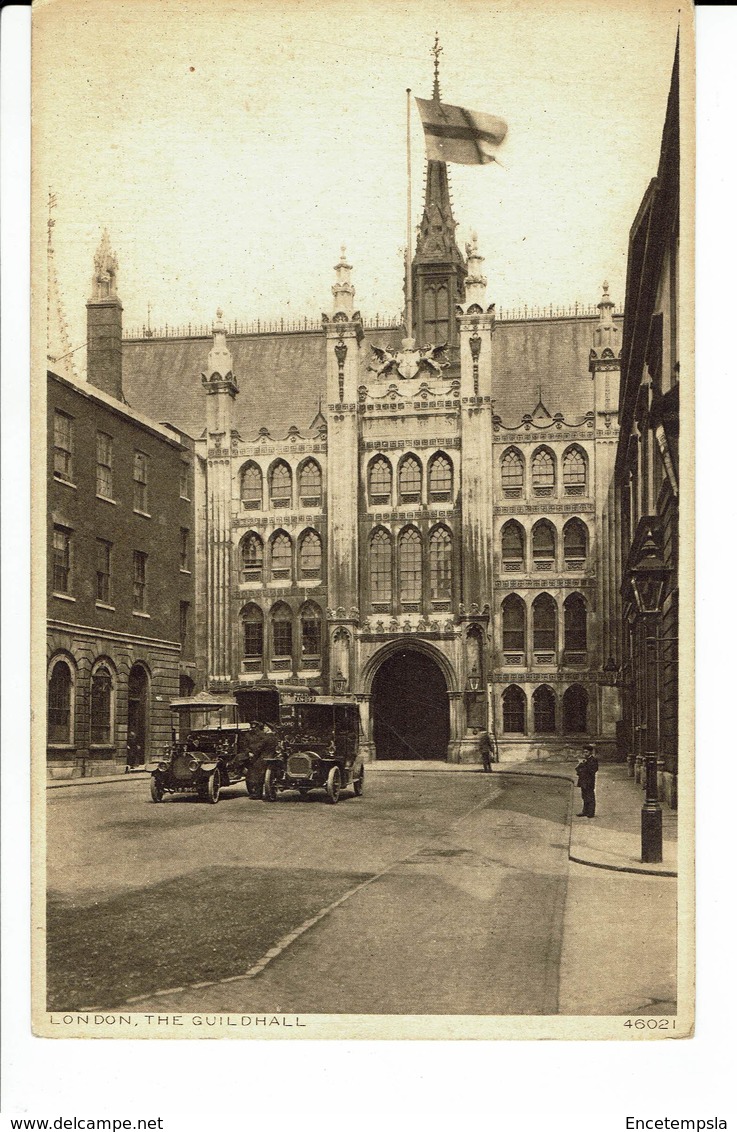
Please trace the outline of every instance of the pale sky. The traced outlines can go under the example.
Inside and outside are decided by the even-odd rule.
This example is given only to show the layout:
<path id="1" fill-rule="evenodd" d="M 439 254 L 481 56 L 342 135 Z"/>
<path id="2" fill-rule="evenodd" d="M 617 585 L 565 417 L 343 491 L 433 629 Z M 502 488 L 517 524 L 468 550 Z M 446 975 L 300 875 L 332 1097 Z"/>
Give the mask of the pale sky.
<path id="1" fill-rule="evenodd" d="M 489 299 L 501 307 L 597 302 L 604 277 L 617 304 L 623 300 L 628 231 L 648 182 L 656 172 L 677 28 L 677 9 L 672 2 L 489 3 L 471 0 L 388 3 L 383 0 L 176 3 L 164 0 L 48 0 L 35 10 L 34 172 L 41 246 L 45 244 L 46 195 L 50 186 L 58 193 L 54 234 L 57 268 L 73 347 L 83 343 L 93 255 L 105 226 L 120 262 L 119 285 L 127 328 L 143 324 L 150 301 L 153 325 L 210 322 L 221 305 L 227 320 L 315 316 L 328 309 L 340 245 L 345 242 L 361 311 L 400 314 L 406 219 L 406 87 L 422 98 L 432 94 L 432 45 L 437 28 L 442 46 L 441 85 L 444 100 L 504 117 L 509 128 L 498 165 L 449 167 L 460 247 L 475 228 L 485 260 Z M 421 216 L 424 155 L 422 129 L 412 106 L 413 217 Z M 74 354 L 78 369 L 85 369 L 85 349 Z"/>

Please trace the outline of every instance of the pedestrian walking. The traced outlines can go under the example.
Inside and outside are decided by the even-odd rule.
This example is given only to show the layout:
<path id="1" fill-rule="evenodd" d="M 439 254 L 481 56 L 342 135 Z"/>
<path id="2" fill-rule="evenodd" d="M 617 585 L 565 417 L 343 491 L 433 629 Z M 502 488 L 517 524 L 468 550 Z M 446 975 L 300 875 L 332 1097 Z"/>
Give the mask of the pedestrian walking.
<path id="1" fill-rule="evenodd" d="M 583 808 L 578 817 L 594 818 L 596 806 L 595 789 L 596 775 L 598 771 L 598 761 L 595 756 L 595 749 L 593 745 L 587 745 L 584 749 L 584 757 L 575 767 L 578 778 L 578 785 L 581 789 Z"/>
<path id="2" fill-rule="evenodd" d="M 494 760 L 494 751 L 493 742 L 489 733 L 485 731 L 481 737 L 481 753 L 483 768 L 485 772 L 490 773 L 492 768 L 492 763 Z"/>

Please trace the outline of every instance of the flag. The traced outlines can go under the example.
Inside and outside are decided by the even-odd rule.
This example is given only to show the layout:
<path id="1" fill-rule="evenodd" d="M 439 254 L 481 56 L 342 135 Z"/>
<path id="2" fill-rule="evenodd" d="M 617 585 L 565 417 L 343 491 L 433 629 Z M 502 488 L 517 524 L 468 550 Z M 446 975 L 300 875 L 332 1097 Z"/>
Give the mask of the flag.
<path id="1" fill-rule="evenodd" d="M 466 164 L 488 164 L 495 160 L 494 150 L 501 144 L 507 134 L 507 124 L 502 120 L 489 114 L 472 111 L 435 100 L 416 99 L 424 130 L 427 156 L 429 160 Z"/>

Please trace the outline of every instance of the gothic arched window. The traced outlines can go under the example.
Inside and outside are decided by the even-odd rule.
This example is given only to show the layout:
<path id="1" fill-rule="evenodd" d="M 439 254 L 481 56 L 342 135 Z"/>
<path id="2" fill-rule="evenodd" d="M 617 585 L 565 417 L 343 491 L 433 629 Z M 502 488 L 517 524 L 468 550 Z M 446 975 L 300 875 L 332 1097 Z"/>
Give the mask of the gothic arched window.
<path id="1" fill-rule="evenodd" d="M 537 522 L 532 529 L 532 555 L 534 565 L 538 568 L 551 569 L 555 563 L 556 551 L 556 533 L 552 523 L 544 519 Z"/>
<path id="2" fill-rule="evenodd" d="M 548 594 L 540 594 L 534 601 L 532 606 L 533 620 L 533 649 L 538 652 L 554 652 L 556 648 L 557 632 L 557 607 L 553 598 Z"/>
<path id="3" fill-rule="evenodd" d="M 371 505 L 389 504 L 391 500 L 392 482 L 392 470 L 390 462 L 384 456 L 377 456 L 369 466 L 368 476 L 369 480 L 369 501 Z"/>
<path id="4" fill-rule="evenodd" d="M 387 603 L 391 601 L 392 585 L 392 555 L 391 540 L 387 531 L 381 528 L 372 533 L 369 546 L 369 566 L 371 603 Z"/>
<path id="5" fill-rule="evenodd" d="M 93 669 L 90 693 L 90 715 L 91 723 L 90 738 L 92 744 L 103 745 L 112 743 L 113 680 L 109 669 L 104 663 Z"/>
<path id="6" fill-rule="evenodd" d="M 322 493 L 322 475 L 320 467 L 315 460 L 309 459 L 302 466 L 299 472 L 299 487 L 300 505 L 305 506 L 320 506 Z"/>
<path id="7" fill-rule="evenodd" d="M 270 495 L 272 507 L 291 507 L 292 495 L 292 477 L 290 467 L 283 461 L 278 461 L 272 468 L 270 476 Z"/>
<path id="8" fill-rule="evenodd" d="M 576 568 L 582 568 L 585 564 L 588 552 L 588 529 L 580 518 L 572 518 L 565 525 L 563 529 L 564 559 L 566 566 Z"/>
<path id="9" fill-rule="evenodd" d="M 292 653 L 293 620 L 290 608 L 284 603 L 277 603 L 273 608 L 271 613 L 272 629 L 273 656 L 277 658 L 291 657 Z"/>
<path id="10" fill-rule="evenodd" d="M 320 656 L 322 645 L 322 617 L 320 608 L 314 602 L 307 602 L 300 611 L 301 636 L 301 653 L 303 658 L 314 658 Z"/>
<path id="11" fill-rule="evenodd" d="M 588 695 L 585 689 L 580 685 L 571 685 L 564 693 L 562 699 L 562 712 L 563 732 L 567 734 L 586 733 L 588 729 Z"/>
<path id="12" fill-rule="evenodd" d="M 551 451 L 546 448 L 540 448 L 534 453 L 532 461 L 532 482 L 535 493 L 541 495 L 552 495 L 555 488 L 555 460 Z"/>
<path id="13" fill-rule="evenodd" d="M 566 494 L 585 494 L 587 482 L 587 466 L 585 454 L 581 448 L 575 445 L 567 448 L 563 455 L 563 483 Z"/>
<path id="14" fill-rule="evenodd" d="M 451 461 L 446 455 L 440 453 L 431 458 L 428 469 L 429 485 L 429 502 L 446 502 L 451 500 L 453 488 L 453 469 Z"/>
<path id="15" fill-rule="evenodd" d="M 556 729 L 556 695 L 550 687 L 544 685 L 537 688 L 533 694 L 534 732 L 539 733 L 554 733 Z"/>
<path id="16" fill-rule="evenodd" d="M 308 530 L 302 535 L 299 546 L 299 556 L 300 578 L 317 578 L 321 576 L 322 568 L 322 544 L 319 534 L 313 530 Z"/>
<path id="17" fill-rule="evenodd" d="M 520 497 L 524 486 L 524 463 L 521 454 L 515 449 L 506 449 L 502 457 L 501 464 L 501 483 L 504 494 L 509 497 Z"/>
<path id="18" fill-rule="evenodd" d="M 526 699 L 525 694 L 518 685 L 509 685 L 502 694 L 503 732 L 514 734 L 525 734 Z"/>
<path id="19" fill-rule="evenodd" d="M 243 536 L 240 545 L 240 578 L 242 582 L 261 580 L 263 571 L 263 544 L 259 535 L 254 532 L 249 532 Z"/>
<path id="20" fill-rule="evenodd" d="M 449 338 L 449 307 L 448 288 L 446 283 L 434 284 L 427 283 L 424 290 L 424 317 L 425 341 L 436 345 L 448 343 Z"/>
<path id="21" fill-rule="evenodd" d="M 573 593 L 567 597 L 564 603 L 564 647 L 566 651 L 575 652 L 585 652 L 587 648 L 587 609 L 585 600 L 581 594 Z"/>
<path id="22" fill-rule="evenodd" d="M 243 468 L 240 475 L 240 495 L 244 509 L 262 509 L 262 475 L 260 467 L 255 462 L 249 462 Z"/>
<path id="23" fill-rule="evenodd" d="M 263 625 L 264 621 L 262 609 L 256 603 L 248 603 L 241 612 L 241 619 L 243 635 L 243 655 L 246 660 L 260 660 L 263 656 Z"/>
<path id="24" fill-rule="evenodd" d="M 48 743 L 68 744 L 72 742 L 73 731 L 71 710 L 72 702 L 73 677 L 69 663 L 61 658 L 54 664 L 49 678 L 47 711 L 48 721 Z"/>
<path id="25" fill-rule="evenodd" d="M 438 527 L 431 533 L 429 549 L 430 573 L 430 598 L 434 601 L 450 601 L 452 594 L 452 537 L 448 529 L 444 527 Z"/>
<path id="26" fill-rule="evenodd" d="M 515 520 L 509 520 L 502 528 L 501 535 L 502 557 L 502 564 L 506 570 L 520 570 L 524 568 L 525 546 L 525 532 L 521 525 Z"/>
<path id="27" fill-rule="evenodd" d="M 292 542 L 289 536 L 283 531 L 275 534 L 272 539 L 271 546 L 271 577 L 275 579 L 287 579 L 292 577 Z"/>
<path id="28" fill-rule="evenodd" d="M 525 647 L 526 615 L 526 609 L 524 601 L 517 594 L 512 594 L 505 598 L 502 604 L 502 643 L 504 652 L 524 653 Z"/>
<path id="29" fill-rule="evenodd" d="M 419 461 L 414 455 L 408 455 L 400 464 L 398 473 L 399 483 L 399 503 L 420 502 L 422 487 L 422 469 Z"/>
<path id="30" fill-rule="evenodd" d="M 408 528 L 400 535 L 398 547 L 400 600 L 406 603 L 415 603 L 421 601 L 422 589 L 422 545 L 420 533 L 414 528 Z"/>

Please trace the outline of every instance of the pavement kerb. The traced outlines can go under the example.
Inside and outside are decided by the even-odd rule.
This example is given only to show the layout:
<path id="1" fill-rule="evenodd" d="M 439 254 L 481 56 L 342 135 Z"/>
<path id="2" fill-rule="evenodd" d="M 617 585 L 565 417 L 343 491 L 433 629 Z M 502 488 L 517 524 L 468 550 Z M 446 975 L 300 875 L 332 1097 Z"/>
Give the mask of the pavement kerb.
<path id="1" fill-rule="evenodd" d="M 415 767 L 407 768 L 377 766 L 372 764 L 371 769 L 374 773 L 389 774 L 423 773 L 438 774 L 446 774 L 450 773 L 504 775 L 509 777 L 544 778 L 556 779 L 569 782 L 573 793 L 574 783 L 572 774 L 557 773 L 552 771 L 526 771 L 518 768 L 506 770 L 501 768 L 503 764 L 494 764 L 494 769 L 490 772 L 485 772 L 482 767 L 460 765 L 445 769 Z M 658 870 L 630 865 L 622 865 L 599 861 L 577 855 L 572 852 L 571 844 L 574 830 L 572 821 L 569 827 L 569 838 L 568 857 L 571 862 L 590 867 L 620 873 L 668 878 L 677 878 L 678 872 L 671 870 Z M 131 782 L 138 778 L 144 779 L 150 773 L 146 771 L 135 771 L 129 774 L 123 774 L 84 778 L 55 780 L 46 783 L 47 789 L 80 786 L 97 786 L 115 782 Z"/>

